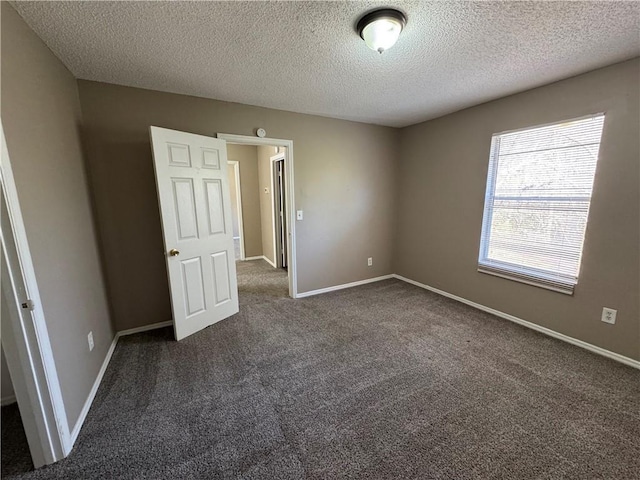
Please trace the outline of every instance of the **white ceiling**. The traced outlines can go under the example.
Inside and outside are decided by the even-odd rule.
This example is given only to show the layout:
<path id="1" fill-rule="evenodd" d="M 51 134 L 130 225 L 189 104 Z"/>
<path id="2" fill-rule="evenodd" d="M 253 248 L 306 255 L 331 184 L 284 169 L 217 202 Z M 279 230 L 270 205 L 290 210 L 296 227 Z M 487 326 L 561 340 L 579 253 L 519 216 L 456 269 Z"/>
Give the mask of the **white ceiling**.
<path id="1" fill-rule="evenodd" d="M 399 127 L 434 118 L 451 112 L 640 55 L 640 4 L 636 2 L 337 2 L 51 2 L 12 2 L 21 15 L 78 78 L 198 96 L 293 111 Z M 404 10 L 409 20 L 396 46 L 381 55 L 367 48 L 353 28 L 363 13 L 380 6 L 391 6 Z"/>

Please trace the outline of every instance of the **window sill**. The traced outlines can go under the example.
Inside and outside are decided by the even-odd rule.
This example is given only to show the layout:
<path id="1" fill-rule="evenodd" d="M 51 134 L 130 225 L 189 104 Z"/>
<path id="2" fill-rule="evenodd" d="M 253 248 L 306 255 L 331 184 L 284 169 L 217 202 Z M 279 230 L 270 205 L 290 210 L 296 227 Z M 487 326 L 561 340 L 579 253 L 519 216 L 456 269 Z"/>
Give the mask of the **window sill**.
<path id="1" fill-rule="evenodd" d="M 478 265 L 478 272 L 487 274 L 522 283 L 549 290 L 568 295 L 573 295 L 575 285 L 541 278 L 537 278 L 532 276 L 500 268 L 483 265 Z"/>

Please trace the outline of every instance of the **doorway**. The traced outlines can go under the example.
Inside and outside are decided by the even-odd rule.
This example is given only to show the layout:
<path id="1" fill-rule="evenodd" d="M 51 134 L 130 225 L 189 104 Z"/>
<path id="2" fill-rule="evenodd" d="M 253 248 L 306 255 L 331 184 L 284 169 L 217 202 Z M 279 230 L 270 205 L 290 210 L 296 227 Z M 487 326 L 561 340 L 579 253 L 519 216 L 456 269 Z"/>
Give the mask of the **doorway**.
<path id="1" fill-rule="evenodd" d="M 273 230 L 274 257 L 276 262 L 276 267 L 287 270 L 287 263 L 286 206 L 285 167 L 285 153 L 283 152 L 271 157 L 272 182 Z"/>
<path id="2" fill-rule="evenodd" d="M 267 250 L 269 257 L 273 256 L 273 262 L 265 254 L 264 258 L 275 267 L 286 271 L 289 296 L 297 299 L 297 274 L 296 257 L 294 195 L 294 164 L 293 141 L 284 139 L 265 138 L 219 133 L 216 138 L 224 140 L 230 145 L 263 146 L 271 146 L 279 150 L 274 152 L 269 174 L 271 181 L 270 189 L 262 189 L 260 193 L 265 197 L 269 194 L 273 226 L 269 239 L 273 246 Z M 246 261 L 253 258 L 245 256 Z M 282 212 L 282 219 L 277 219 Z M 278 173 L 273 169 L 280 169 Z"/>
<path id="3" fill-rule="evenodd" d="M 71 438 L 56 368 L 50 343 L 31 256 L 4 134 L 0 125 L 1 152 L 0 173 L 0 264 L 2 308 L 1 342 L 25 434 L 33 464 L 36 468 L 60 460 L 69 454 L 75 439 Z"/>
<path id="4" fill-rule="evenodd" d="M 234 247 L 235 260 L 244 260 L 246 255 L 245 250 L 243 225 L 242 210 L 242 204 L 240 172 L 240 163 L 236 160 L 228 160 L 229 169 L 228 171 L 231 201 L 232 219 Z"/>

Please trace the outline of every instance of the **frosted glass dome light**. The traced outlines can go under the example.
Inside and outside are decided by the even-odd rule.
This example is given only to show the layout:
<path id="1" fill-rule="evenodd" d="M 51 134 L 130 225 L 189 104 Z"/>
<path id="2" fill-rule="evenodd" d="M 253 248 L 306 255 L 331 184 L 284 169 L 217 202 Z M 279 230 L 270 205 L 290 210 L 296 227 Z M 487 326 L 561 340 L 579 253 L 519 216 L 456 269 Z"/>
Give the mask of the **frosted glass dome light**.
<path id="1" fill-rule="evenodd" d="M 406 25 L 406 17 L 401 12 L 391 9 L 384 9 L 371 12 L 363 17 L 358 23 L 357 28 L 359 34 L 370 49 L 382 53 L 396 43 L 404 26 Z"/>

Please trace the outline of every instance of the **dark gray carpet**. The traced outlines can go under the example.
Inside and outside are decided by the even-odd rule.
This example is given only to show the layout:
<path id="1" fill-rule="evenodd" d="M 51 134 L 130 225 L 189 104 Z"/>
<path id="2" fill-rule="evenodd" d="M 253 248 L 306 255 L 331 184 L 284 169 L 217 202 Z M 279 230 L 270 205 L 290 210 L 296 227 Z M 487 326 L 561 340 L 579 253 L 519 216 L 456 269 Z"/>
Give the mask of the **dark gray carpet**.
<path id="1" fill-rule="evenodd" d="M 391 280 L 296 301 L 286 298 L 286 275 L 258 261 L 239 265 L 241 313 L 179 343 L 172 341 L 171 328 L 121 338 L 72 455 L 58 464 L 12 478 L 241 479 L 320 479 L 343 478 L 382 479 L 636 479 L 640 468 L 640 372 L 399 281 Z"/>
<path id="2" fill-rule="evenodd" d="M 29 448 L 22 424 L 20 413 L 17 403 L 1 407 L 1 469 L 2 477 L 14 475 L 29 471 L 33 469 L 33 464 L 29 452 Z"/>

